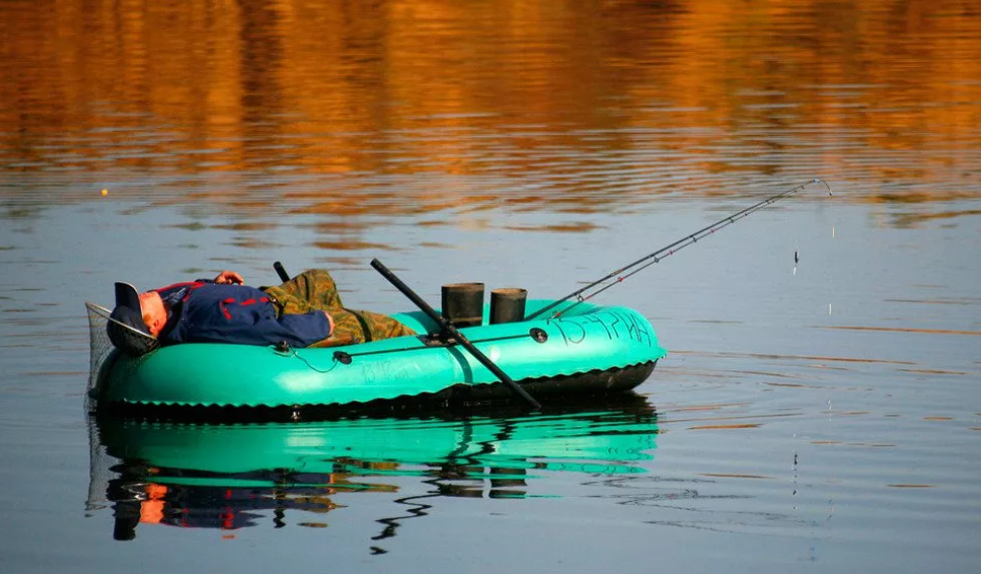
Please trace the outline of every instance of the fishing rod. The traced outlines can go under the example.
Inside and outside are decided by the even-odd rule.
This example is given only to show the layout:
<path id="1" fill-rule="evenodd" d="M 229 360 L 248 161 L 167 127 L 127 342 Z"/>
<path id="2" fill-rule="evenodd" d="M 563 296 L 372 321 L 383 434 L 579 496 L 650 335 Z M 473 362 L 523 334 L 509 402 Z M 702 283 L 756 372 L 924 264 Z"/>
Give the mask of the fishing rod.
<path id="1" fill-rule="evenodd" d="M 816 183 L 824 184 L 832 196 L 831 187 L 822 180 L 816 178 L 786 191 L 766 198 L 759 202 L 736 213 L 726 217 L 608 274 L 601 278 L 540 309 L 526 317 L 526 320 L 539 316 L 576 297 L 576 302 L 565 309 L 553 313 L 552 318 L 556 317 L 632 276 L 637 273 L 707 236 L 712 234 L 784 198 L 797 193 Z M 614 281 L 585 296 L 582 294 L 615 277 Z M 622 274 L 632 269 L 631 273 Z"/>

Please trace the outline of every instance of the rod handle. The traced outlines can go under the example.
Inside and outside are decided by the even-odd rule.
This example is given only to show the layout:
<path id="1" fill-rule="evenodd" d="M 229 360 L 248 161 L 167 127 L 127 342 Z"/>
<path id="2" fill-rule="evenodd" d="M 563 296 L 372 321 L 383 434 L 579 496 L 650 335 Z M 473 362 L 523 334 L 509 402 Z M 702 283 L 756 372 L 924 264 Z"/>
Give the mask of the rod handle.
<path id="1" fill-rule="evenodd" d="M 273 266 L 279 277 L 283 283 L 288 282 L 291 278 L 280 261 L 275 261 Z"/>

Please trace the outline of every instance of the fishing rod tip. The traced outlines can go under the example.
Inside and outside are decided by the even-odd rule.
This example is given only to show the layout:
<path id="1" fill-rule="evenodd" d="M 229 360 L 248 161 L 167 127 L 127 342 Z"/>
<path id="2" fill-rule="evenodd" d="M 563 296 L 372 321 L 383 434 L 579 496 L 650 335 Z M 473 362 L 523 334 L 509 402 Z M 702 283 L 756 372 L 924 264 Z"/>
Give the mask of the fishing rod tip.
<path id="1" fill-rule="evenodd" d="M 814 178 L 811 183 L 817 183 L 824 184 L 828 190 L 829 192 L 829 196 L 833 196 L 833 194 L 831 186 L 826 182 L 818 178 Z"/>

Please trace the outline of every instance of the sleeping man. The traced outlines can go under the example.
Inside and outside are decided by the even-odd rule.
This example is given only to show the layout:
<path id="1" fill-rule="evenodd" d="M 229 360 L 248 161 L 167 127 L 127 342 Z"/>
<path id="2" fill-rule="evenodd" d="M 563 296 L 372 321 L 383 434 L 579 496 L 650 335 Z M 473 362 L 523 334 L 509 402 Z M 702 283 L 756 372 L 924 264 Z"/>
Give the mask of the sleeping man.
<path id="1" fill-rule="evenodd" d="M 244 285 L 243 276 L 233 271 L 223 271 L 212 280 L 201 279 L 151 290 L 140 293 L 129 283 L 115 283 L 116 305 L 111 314 L 107 332 L 114 346 L 133 356 L 142 356 L 158 347 L 182 343 L 230 343 L 252 345 L 274 345 L 284 341 L 293 347 L 324 347 L 345 345 L 416 334 L 390 316 L 344 308 L 334 281 L 326 270 L 307 270 L 279 286 L 257 288 Z"/>

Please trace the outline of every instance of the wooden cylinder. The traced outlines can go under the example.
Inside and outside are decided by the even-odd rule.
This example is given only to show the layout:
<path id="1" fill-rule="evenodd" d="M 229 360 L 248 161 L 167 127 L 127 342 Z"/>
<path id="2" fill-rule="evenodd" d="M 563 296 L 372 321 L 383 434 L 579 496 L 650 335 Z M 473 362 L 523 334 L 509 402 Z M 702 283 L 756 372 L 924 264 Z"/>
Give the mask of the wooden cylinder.
<path id="1" fill-rule="evenodd" d="M 442 286 L 442 300 L 441 311 L 442 315 L 458 328 L 482 325 L 483 315 L 484 283 L 459 283 L 457 284 L 447 284 Z"/>
<path id="2" fill-rule="evenodd" d="M 525 316 L 525 308 L 527 297 L 527 290 L 518 288 L 502 288 L 491 291 L 490 324 L 497 324 L 523 321 Z"/>

